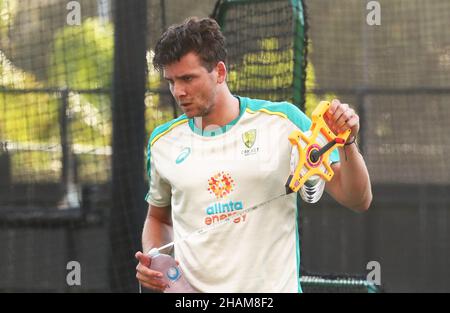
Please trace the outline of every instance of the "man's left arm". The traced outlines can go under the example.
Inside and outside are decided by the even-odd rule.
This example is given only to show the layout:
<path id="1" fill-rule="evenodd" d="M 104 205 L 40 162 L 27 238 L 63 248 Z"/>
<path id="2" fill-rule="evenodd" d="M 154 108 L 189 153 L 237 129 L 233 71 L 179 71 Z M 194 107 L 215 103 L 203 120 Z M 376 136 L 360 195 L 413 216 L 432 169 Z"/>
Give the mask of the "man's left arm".
<path id="1" fill-rule="evenodd" d="M 355 143 L 337 149 L 339 150 L 340 162 L 335 163 L 331 166 L 334 172 L 333 179 L 326 184 L 326 191 L 338 202 L 344 206 L 356 211 L 362 212 L 367 210 L 371 204 L 372 198 L 371 184 L 367 168 L 365 162 Z M 332 102 L 328 111 L 325 115 L 325 121 L 333 132 L 338 133 L 344 132 L 348 129 L 352 130 L 347 142 L 353 142 L 359 131 L 359 118 L 355 111 L 346 104 L 335 99 Z"/>

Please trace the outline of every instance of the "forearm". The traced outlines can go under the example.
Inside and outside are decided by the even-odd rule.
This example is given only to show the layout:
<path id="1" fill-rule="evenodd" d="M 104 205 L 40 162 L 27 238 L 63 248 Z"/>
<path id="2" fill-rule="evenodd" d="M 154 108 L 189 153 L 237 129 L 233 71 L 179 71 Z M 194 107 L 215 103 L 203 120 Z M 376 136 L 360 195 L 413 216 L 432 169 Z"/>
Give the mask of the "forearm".
<path id="1" fill-rule="evenodd" d="M 146 253 L 151 249 L 155 247 L 159 247 L 172 241 L 173 236 L 172 235 L 172 225 L 162 222 L 156 218 L 152 216 L 148 216 L 145 221 L 142 236 L 142 242 L 143 252 Z"/>
<path id="2" fill-rule="evenodd" d="M 344 205 L 357 211 L 363 211 L 367 210 L 372 200 L 372 196 L 371 185 L 368 171 L 363 158 L 359 152 L 356 144 L 352 144 L 339 149 L 341 172 L 340 170 L 341 191 L 345 200 Z"/>

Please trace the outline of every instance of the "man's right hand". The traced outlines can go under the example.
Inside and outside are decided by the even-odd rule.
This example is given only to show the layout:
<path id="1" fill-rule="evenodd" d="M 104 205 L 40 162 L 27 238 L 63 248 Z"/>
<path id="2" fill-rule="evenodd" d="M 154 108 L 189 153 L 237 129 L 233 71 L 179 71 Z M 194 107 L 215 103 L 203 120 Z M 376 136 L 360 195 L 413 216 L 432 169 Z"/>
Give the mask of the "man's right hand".
<path id="1" fill-rule="evenodd" d="M 136 268 L 137 272 L 136 277 L 142 285 L 146 288 L 162 292 L 166 289 L 166 285 L 162 279 L 163 275 L 161 272 L 155 271 L 150 269 L 151 259 L 148 255 L 143 254 L 143 253 L 139 251 L 135 254 L 135 258 L 139 261 L 139 263 Z"/>

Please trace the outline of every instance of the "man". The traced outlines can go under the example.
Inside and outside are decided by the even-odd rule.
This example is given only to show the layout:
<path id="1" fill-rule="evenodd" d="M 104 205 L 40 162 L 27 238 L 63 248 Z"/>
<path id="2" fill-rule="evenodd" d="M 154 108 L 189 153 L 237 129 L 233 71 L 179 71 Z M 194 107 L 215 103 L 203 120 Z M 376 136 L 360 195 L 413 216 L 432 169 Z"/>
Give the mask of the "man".
<path id="1" fill-rule="evenodd" d="M 235 96 L 229 90 L 226 81 L 227 74 L 224 38 L 215 20 L 191 18 L 179 25 L 172 26 L 162 35 L 155 48 L 154 66 L 162 72 L 169 84 L 171 92 L 184 114 L 178 118 L 156 128 L 150 137 L 148 151 L 148 171 L 150 179 L 150 188 L 146 198 L 149 208 L 142 235 L 143 252 L 147 253 L 151 249 L 181 238 L 200 228 L 216 223 L 243 210 L 282 193 L 289 175 L 291 147 L 287 137 L 294 130 L 308 131 L 312 122 L 295 106 L 286 102 L 278 103 Z M 176 244 L 174 254 L 189 282 L 200 292 L 301 292 L 299 281 L 299 265 L 300 261 L 297 218 L 296 194 L 292 193 L 273 201 L 259 209 L 237 217 L 225 225 Z M 367 211 L 372 199 L 370 181 L 364 160 L 353 142 L 359 130 L 359 118 L 349 106 L 334 99 L 326 115 L 326 122 L 335 133 L 352 129 L 345 149 L 334 150 L 331 159 L 335 176 L 326 186 L 326 191 L 341 204 L 356 211 Z M 162 274 L 148 269 L 152 259 L 138 251 L 137 278 L 144 287 L 163 291 Z"/>

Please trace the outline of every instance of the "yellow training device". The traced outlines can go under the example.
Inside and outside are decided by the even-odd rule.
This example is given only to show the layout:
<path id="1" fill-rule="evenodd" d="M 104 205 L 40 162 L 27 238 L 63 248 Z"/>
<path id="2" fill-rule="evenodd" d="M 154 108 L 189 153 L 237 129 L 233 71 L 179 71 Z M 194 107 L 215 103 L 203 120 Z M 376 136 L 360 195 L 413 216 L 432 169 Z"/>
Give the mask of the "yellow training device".
<path id="1" fill-rule="evenodd" d="M 351 133 L 350 129 L 337 135 L 330 130 L 324 119 L 324 116 L 330 106 L 330 102 L 322 100 L 312 114 L 312 124 L 309 131 L 304 133 L 299 130 L 293 131 L 288 138 L 291 144 L 297 148 L 299 157 L 298 163 L 295 166 L 295 170 L 294 174 L 290 176 L 286 184 L 286 193 L 297 192 L 312 176 L 316 175 L 326 181 L 330 181 L 334 174 L 329 161 L 329 156 L 333 147 L 342 147 Z"/>

